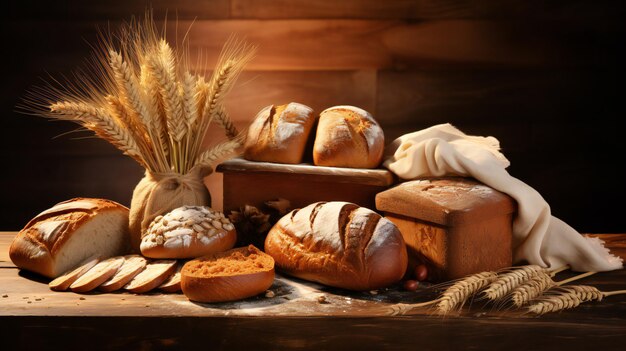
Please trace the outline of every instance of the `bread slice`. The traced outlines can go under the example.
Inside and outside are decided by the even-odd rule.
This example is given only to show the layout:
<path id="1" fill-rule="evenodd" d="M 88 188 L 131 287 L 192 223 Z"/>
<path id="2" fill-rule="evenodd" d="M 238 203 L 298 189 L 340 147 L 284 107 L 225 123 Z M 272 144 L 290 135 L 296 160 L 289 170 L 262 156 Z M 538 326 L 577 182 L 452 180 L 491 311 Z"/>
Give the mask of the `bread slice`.
<path id="1" fill-rule="evenodd" d="M 125 259 L 123 264 L 116 274 L 103 283 L 98 288 L 99 290 L 105 292 L 112 292 L 120 289 L 130 281 L 137 275 L 144 270 L 148 262 L 145 258 L 139 255 L 128 255 L 123 257 Z"/>
<path id="2" fill-rule="evenodd" d="M 88 271 L 75 281 L 70 287 L 73 292 L 84 293 L 93 290 L 114 275 L 124 263 L 125 257 L 119 256 L 117 257 L 112 257 L 96 264 L 93 268 Z"/>
<path id="3" fill-rule="evenodd" d="M 73 283 L 85 273 L 95 266 L 99 262 L 99 258 L 95 258 L 87 260 L 87 262 L 72 270 L 60 276 L 53 280 L 48 284 L 51 290 L 58 291 L 64 291 L 68 289 L 72 283 Z"/>
<path id="4" fill-rule="evenodd" d="M 273 258 L 251 245 L 247 247 L 233 249 L 225 252 L 204 256 L 190 261 L 185 264 L 181 272 L 181 287 L 185 295 L 192 301 L 205 302 L 215 302 L 234 301 L 257 295 L 265 291 L 272 285 L 275 275 Z"/>
<path id="5" fill-rule="evenodd" d="M 158 260 L 148 264 L 144 270 L 133 278 L 124 288 L 124 289 L 134 293 L 145 293 L 159 286 L 175 272 L 177 261 L 175 260 Z"/>
<path id="6" fill-rule="evenodd" d="M 176 272 L 172 275 L 162 284 L 157 288 L 160 290 L 167 293 L 175 293 L 181 291 L 181 271 L 183 264 L 179 263 L 177 266 Z"/>
<path id="7" fill-rule="evenodd" d="M 89 258 L 96 256 L 105 258 L 124 254 L 129 248 L 128 222 L 129 210 L 125 207 L 115 202 L 109 200 L 89 198 L 75 198 L 58 204 L 40 213 L 25 226 L 14 239 L 9 250 L 10 258 L 17 267 L 35 272 L 50 278 L 55 278 L 76 267 Z"/>

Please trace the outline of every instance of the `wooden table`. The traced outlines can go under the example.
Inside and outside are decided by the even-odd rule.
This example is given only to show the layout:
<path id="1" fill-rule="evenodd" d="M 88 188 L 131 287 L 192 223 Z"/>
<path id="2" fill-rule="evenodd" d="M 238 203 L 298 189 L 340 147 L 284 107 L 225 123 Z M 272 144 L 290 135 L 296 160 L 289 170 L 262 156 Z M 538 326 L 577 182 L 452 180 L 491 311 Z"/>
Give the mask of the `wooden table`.
<path id="1" fill-rule="evenodd" d="M 393 316 L 390 306 L 398 302 L 407 303 L 425 301 L 433 296 L 432 289 L 422 289 L 417 292 L 407 292 L 395 287 L 377 292 L 349 293 L 283 277 L 278 278 L 272 288 L 276 296 L 270 298 L 263 296 L 236 303 L 202 304 L 189 302 L 182 294 L 159 294 L 135 295 L 127 293 L 100 294 L 96 293 L 82 295 L 69 292 L 53 292 L 47 288 L 47 280 L 17 269 L 9 260 L 7 251 L 15 232 L 0 232 L 0 330 L 2 334 L 1 350 L 40 349 L 187 349 L 191 348 L 239 350 L 280 349 L 373 349 L 452 350 L 467 349 L 580 350 L 593 348 L 599 350 L 621 349 L 626 339 L 626 295 L 609 296 L 601 302 L 586 303 L 576 309 L 538 317 L 515 312 L 474 307 L 465 309 L 458 315 L 436 316 L 428 309 L 422 309 L 409 316 Z M 604 291 L 626 289 L 626 270 L 595 274 L 580 282 L 593 285 Z M 626 234 L 599 235 L 616 254 L 626 258 Z M 325 296 L 327 304 L 318 302 L 319 296 Z M 572 273 L 559 274 L 559 280 Z"/>

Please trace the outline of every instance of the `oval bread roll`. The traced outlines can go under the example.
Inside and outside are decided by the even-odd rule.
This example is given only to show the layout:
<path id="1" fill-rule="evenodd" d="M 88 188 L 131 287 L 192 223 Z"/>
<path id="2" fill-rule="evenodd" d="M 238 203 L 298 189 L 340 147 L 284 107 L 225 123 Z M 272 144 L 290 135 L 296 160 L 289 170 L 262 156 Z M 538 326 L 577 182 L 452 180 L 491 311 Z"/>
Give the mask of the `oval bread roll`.
<path id="1" fill-rule="evenodd" d="M 89 198 L 75 198 L 58 204 L 51 208 L 40 213 L 25 226 L 14 239 L 9 250 L 10 258 L 17 267 L 35 272 L 50 278 L 55 278 L 75 268 L 87 259 L 96 256 L 104 258 L 124 254 L 129 248 L 129 238 L 128 227 L 129 209 L 115 202 L 109 200 Z"/>
<path id="2" fill-rule="evenodd" d="M 295 210 L 283 217 L 270 231 L 265 242 L 265 252 L 273 257 L 278 268 L 286 273 L 296 277 L 321 283 L 330 286 L 353 290 L 369 290 L 381 288 L 399 281 L 403 276 L 407 268 L 407 250 L 402 236 L 398 229 L 391 221 L 368 209 L 346 202 L 318 202 L 299 210 Z"/>
<path id="3" fill-rule="evenodd" d="M 292 164 L 301 163 L 307 142 L 316 119 L 311 108 L 302 104 L 292 102 L 286 105 L 271 105 L 264 108 L 259 112 L 249 127 L 247 138 L 244 147 L 244 158 L 248 160 Z"/>
<path id="4" fill-rule="evenodd" d="M 155 258 L 194 258 L 212 253 L 224 251 L 232 248 L 236 241 L 236 231 L 234 226 L 224 214 L 205 206 L 184 206 L 175 209 L 165 215 L 156 217 L 149 227 L 140 244 L 141 253 L 146 257 Z"/>
<path id="5" fill-rule="evenodd" d="M 384 134 L 380 126 L 369 112 L 354 106 L 336 106 L 324 110 L 320 115 L 313 150 L 314 165 L 355 168 L 376 168 L 382 161 L 384 146 Z"/>
<path id="6" fill-rule="evenodd" d="M 247 247 L 237 248 L 224 252 L 206 256 L 187 262 L 181 272 L 181 287 L 185 295 L 192 301 L 205 302 L 215 302 L 234 301 L 257 295 L 267 290 L 272 284 L 275 276 L 274 267 L 274 261 L 271 256 L 264 253 L 255 247 L 251 245 Z"/>

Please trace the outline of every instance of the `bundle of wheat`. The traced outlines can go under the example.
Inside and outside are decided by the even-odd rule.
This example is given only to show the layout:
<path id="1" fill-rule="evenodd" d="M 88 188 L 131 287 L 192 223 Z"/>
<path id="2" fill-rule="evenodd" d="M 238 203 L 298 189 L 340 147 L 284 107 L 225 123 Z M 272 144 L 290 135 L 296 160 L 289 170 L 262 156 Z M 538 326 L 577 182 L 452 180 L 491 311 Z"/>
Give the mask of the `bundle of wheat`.
<path id="1" fill-rule="evenodd" d="M 73 121 L 90 130 L 131 157 L 146 169 L 146 175 L 135 189 L 131 206 L 131 233 L 134 246 L 138 245 L 140 237 L 154 217 L 182 205 L 210 205 L 210 197 L 201 179 L 210 172 L 216 161 L 234 153 L 244 139 L 230 119 L 223 104 L 225 95 L 230 91 L 246 63 L 254 56 L 255 48 L 231 38 L 225 45 L 211 77 L 207 80 L 201 75 L 191 73 L 186 38 L 180 51 L 173 50 L 156 27 L 150 13 L 143 21 L 133 21 L 123 26 L 117 35 L 104 35 L 90 72 L 78 71 L 75 81 L 64 84 L 59 88 L 50 84 L 43 88 L 33 90 L 27 99 L 28 108 L 40 115 L 59 120 Z M 203 142 L 214 120 L 224 128 L 228 141 L 203 151 Z"/>

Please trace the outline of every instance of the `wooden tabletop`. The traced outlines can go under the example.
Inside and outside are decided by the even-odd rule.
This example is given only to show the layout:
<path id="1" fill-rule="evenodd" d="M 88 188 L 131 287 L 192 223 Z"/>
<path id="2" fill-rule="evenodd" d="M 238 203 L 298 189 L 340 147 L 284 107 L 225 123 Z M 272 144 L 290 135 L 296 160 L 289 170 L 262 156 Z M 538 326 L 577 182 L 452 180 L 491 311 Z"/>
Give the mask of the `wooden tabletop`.
<path id="1" fill-rule="evenodd" d="M 6 349 L 75 348 L 96 348 L 109 349 L 130 348 L 151 349 L 190 348 L 204 345 L 208 348 L 236 350 L 241 348 L 264 349 L 469 349 L 587 349 L 591 347 L 604 350 L 621 349 L 626 336 L 626 295 L 607 296 L 603 301 L 587 303 L 573 310 L 537 317 L 514 311 L 480 307 L 476 304 L 457 315 L 437 316 L 428 308 L 418 309 L 411 315 L 393 316 L 393 304 L 426 301 L 433 297 L 433 289 L 422 288 L 415 292 L 407 292 L 398 287 L 372 292 L 352 293 L 278 276 L 272 288 L 275 297 L 261 296 L 234 303 L 204 304 L 190 302 L 181 294 L 90 293 L 54 292 L 48 289 L 47 280 L 16 268 L 10 261 L 7 251 L 15 232 L 0 232 L 0 328 L 3 334 L 2 345 L 14 346 Z M 626 270 L 597 274 L 580 281 L 606 291 L 626 289 Z M 616 254 L 626 259 L 626 234 L 599 235 Z M 566 272 L 558 275 L 559 280 L 573 274 Z M 326 303 L 318 301 L 322 295 Z"/>

